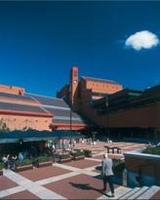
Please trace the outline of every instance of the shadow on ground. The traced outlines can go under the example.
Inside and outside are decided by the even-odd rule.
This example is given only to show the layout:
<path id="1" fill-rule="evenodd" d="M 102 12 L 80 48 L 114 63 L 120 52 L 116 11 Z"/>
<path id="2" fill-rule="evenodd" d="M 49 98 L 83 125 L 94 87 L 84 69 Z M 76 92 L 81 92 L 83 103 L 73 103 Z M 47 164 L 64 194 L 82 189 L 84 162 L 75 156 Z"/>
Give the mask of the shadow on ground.
<path id="1" fill-rule="evenodd" d="M 112 197 L 101 190 L 93 187 L 88 184 L 82 184 L 70 182 L 68 183 L 71 184 L 73 187 L 84 190 L 94 190 L 102 194 L 102 195 L 106 195 L 108 197 Z"/>
<path id="2" fill-rule="evenodd" d="M 113 183 L 117 185 L 122 185 L 122 176 L 114 176 L 113 179 Z M 94 178 L 98 178 L 96 179 L 102 180 L 102 175 L 96 175 L 98 176 L 94 176 Z"/>

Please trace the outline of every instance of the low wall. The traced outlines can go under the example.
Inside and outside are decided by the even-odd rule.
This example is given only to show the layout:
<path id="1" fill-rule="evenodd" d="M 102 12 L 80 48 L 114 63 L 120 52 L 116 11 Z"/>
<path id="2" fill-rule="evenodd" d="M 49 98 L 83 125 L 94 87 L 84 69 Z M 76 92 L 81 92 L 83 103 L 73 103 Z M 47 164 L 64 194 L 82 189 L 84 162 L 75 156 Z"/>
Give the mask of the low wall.
<path id="1" fill-rule="evenodd" d="M 127 177 L 128 186 L 133 187 L 138 186 L 142 186 L 146 185 L 147 186 L 156 185 L 160 185 L 160 156 L 156 155 L 149 154 L 145 154 L 140 152 L 126 152 L 128 153 L 124 153 L 126 166 L 127 172 Z"/>

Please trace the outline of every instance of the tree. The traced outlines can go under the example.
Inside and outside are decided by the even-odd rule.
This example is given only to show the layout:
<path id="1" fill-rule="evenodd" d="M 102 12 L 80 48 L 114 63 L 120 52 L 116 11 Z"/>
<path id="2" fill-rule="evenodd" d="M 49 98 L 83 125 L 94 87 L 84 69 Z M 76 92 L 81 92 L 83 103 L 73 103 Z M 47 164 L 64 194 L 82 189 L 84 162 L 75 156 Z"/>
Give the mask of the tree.
<path id="1" fill-rule="evenodd" d="M 154 131 L 155 139 L 156 144 L 160 142 L 160 128 L 156 128 Z"/>
<path id="2" fill-rule="evenodd" d="M 7 126 L 6 122 L 2 119 L 0 119 L 0 132 L 9 132 L 10 130 Z"/>

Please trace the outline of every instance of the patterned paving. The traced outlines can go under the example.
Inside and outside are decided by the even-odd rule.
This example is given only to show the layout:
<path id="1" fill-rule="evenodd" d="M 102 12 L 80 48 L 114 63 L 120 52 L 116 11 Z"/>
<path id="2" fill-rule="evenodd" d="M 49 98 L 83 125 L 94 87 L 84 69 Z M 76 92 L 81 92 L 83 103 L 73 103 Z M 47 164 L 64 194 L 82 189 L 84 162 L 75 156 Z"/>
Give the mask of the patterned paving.
<path id="1" fill-rule="evenodd" d="M 25 198 L 26 199 L 40 199 L 38 197 L 30 192 L 28 192 L 27 190 L 22 192 L 16 193 L 15 193 L 11 195 L 4 197 L 4 199 L 20 199 L 21 200 Z"/>
<path id="2" fill-rule="evenodd" d="M 82 169 L 91 167 L 95 166 L 99 164 L 99 162 L 91 160 L 84 159 L 82 160 L 72 161 L 64 164 L 67 165 L 78 168 Z"/>
<path id="3" fill-rule="evenodd" d="M 96 166 L 101 164 L 102 155 L 105 151 L 103 142 L 94 146 L 98 153 L 91 158 L 87 158 L 83 160 L 73 161 L 67 163 L 61 164 L 56 163 L 49 167 L 44 167 L 36 169 L 24 171 L 25 172 L 16 173 L 9 170 L 4 170 L 4 176 L 0 176 L 0 199 L 102 199 L 106 199 L 106 195 L 101 192 L 102 186 L 102 181 L 98 177 L 99 173 L 94 170 Z M 141 145 L 130 143 L 118 143 L 124 150 L 127 149 L 140 148 Z M 119 191 L 119 194 L 123 192 L 123 188 L 118 190 L 119 186 L 115 191 Z M 160 195 L 158 192 L 154 197 L 159 197 Z"/>
<path id="4" fill-rule="evenodd" d="M 37 181 L 43 179 L 45 179 L 51 177 L 60 175 L 70 172 L 69 170 L 64 169 L 52 166 L 50 166 L 48 167 L 34 168 L 33 170 L 29 170 L 21 172 L 19 173 L 23 176 L 33 181 Z"/>
<path id="5" fill-rule="evenodd" d="M 102 188 L 102 181 L 90 176 L 80 174 L 82 175 L 79 175 L 72 177 L 71 178 L 59 181 L 53 184 L 52 183 L 45 186 L 46 187 L 51 190 L 55 191 L 61 194 L 69 199 L 96 199 L 102 195 L 101 191 L 100 191 Z M 64 186 L 66 187 L 63 187 Z"/>
<path id="6" fill-rule="evenodd" d="M 76 148 L 81 149 L 89 149 L 94 153 L 92 154 L 97 154 L 103 152 L 105 152 L 105 147 L 106 145 L 111 147 L 115 146 L 120 148 L 122 149 L 122 153 L 123 152 L 135 150 L 141 148 L 142 148 L 146 145 L 144 144 L 135 143 L 127 142 L 115 142 L 111 143 L 101 142 L 97 142 L 97 144 L 95 145 L 88 144 L 82 143 L 77 144 L 76 147 Z"/>
<path id="7" fill-rule="evenodd" d="M 3 176 L 0 176 L 0 191 L 4 190 L 17 186 L 17 185 L 14 181 L 10 180 L 7 178 Z"/>

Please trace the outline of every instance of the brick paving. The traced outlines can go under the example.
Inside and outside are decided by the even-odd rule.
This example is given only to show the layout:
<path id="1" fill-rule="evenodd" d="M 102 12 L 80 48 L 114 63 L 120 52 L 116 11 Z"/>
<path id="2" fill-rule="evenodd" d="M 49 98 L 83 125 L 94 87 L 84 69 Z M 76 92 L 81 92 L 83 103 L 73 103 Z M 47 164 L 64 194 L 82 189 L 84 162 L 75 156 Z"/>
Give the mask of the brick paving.
<path id="1" fill-rule="evenodd" d="M 99 164 L 99 162 L 90 160 L 83 159 L 83 160 L 72 161 L 64 164 L 66 165 L 79 168 L 82 169 L 92 167 Z"/>
<path id="2" fill-rule="evenodd" d="M 19 200 L 26 199 L 39 199 L 37 196 L 26 190 L 26 191 L 21 192 L 10 195 L 3 198 L 4 199 L 21 199 Z"/>
<path id="3" fill-rule="evenodd" d="M 39 168 L 18 173 L 11 172 L 9 171 L 4 173 L 4 176 L 0 176 L 0 198 L 7 199 L 65 199 L 63 198 L 72 199 L 95 199 L 104 197 L 101 191 L 102 187 L 102 181 L 98 177 L 99 173 L 93 171 L 94 166 L 99 165 L 104 153 L 105 153 L 104 142 L 100 142 L 95 145 L 78 144 L 84 148 L 93 150 L 94 154 L 94 157 L 81 160 L 73 161 L 67 163 L 59 164 L 53 164 L 53 166 Z M 132 150 L 140 148 L 146 146 L 143 144 L 128 143 L 118 142 L 120 143 L 108 144 L 122 148 L 123 152 Z M 156 199 L 160 197 L 160 192 L 159 192 L 151 198 Z M 108 155 L 113 158 L 113 153 Z M 114 156 L 117 157 L 116 153 Z M 97 155 L 94 153 L 97 152 Z"/>
<path id="4" fill-rule="evenodd" d="M 89 149 L 95 154 L 102 152 L 105 152 L 105 146 L 109 146 L 110 147 L 115 146 L 121 148 L 123 152 L 130 151 L 141 148 L 145 147 L 145 144 L 134 143 L 128 142 L 115 142 L 111 143 L 101 142 L 97 142 L 97 144 L 95 145 L 80 143 L 81 144 L 76 144 L 76 148 L 81 149 Z"/>
<path id="5" fill-rule="evenodd" d="M 9 179 L 4 176 L 0 176 L 0 191 L 4 190 L 17 186 L 17 184 L 13 181 Z"/>
<path id="6" fill-rule="evenodd" d="M 51 177 L 60 175 L 65 174 L 71 172 L 68 170 L 64 169 L 53 166 L 50 166 L 48 167 L 34 168 L 34 169 L 21 172 L 19 173 L 23 176 L 33 181 L 37 181 L 43 179 L 45 179 Z"/>
<path id="7" fill-rule="evenodd" d="M 103 193 L 101 192 L 102 186 L 103 188 L 102 181 L 93 177 L 85 175 L 79 175 L 77 176 L 71 177 L 71 178 L 56 182 L 57 183 L 52 184 L 52 183 L 45 186 L 46 187 L 51 190 L 55 191 L 61 194 L 69 199 L 96 199 L 101 196 L 102 196 Z"/>

